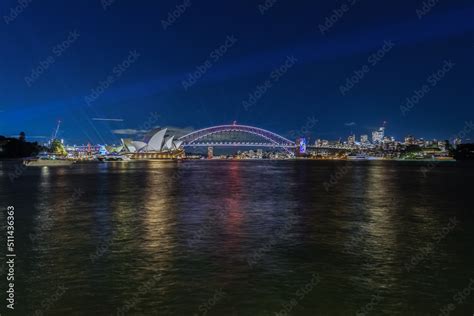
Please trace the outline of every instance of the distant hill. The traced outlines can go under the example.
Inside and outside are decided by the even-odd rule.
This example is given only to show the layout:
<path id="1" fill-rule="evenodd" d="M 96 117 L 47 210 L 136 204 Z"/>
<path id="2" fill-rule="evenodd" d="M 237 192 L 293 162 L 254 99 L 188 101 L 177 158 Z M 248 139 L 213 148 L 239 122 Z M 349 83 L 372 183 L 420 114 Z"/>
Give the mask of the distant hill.
<path id="1" fill-rule="evenodd" d="M 25 141 L 24 134 L 18 138 L 12 138 L 0 136 L 0 159 L 11 158 L 21 158 L 33 156 L 40 152 L 44 148 L 36 142 L 33 143 Z"/>
<path id="2" fill-rule="evenodd" d="M 454 158 L 457 160 L 474 160 L 474 144 L 461 144 L 456 146 L 456 148 L 453 152 Z"/>

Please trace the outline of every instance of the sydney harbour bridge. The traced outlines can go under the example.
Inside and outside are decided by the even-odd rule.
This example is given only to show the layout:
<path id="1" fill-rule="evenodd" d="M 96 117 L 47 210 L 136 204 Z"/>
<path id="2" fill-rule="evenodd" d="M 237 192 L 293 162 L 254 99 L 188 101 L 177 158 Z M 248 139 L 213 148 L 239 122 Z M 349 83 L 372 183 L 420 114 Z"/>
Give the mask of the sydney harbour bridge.
<path id="1" fill-rule="evenodd" d="M 267 147 L 288 149 L 293 148 L 296 146 L 295 142 L 277 134 L 264 129 L 245 125 L 231 124 L 233 125 L 222 125 L 210 127 L 194 131 L 179 138 L 179 139 L 184 147 L 257 147 Z"/>
<path id="2" fill-rule="evenodd" d="M 269 148 L 283 150 L 293 156 L 297 147 L 300 153 L 305 151 L 301 144 L 270 131 L 257 127 L 245 125 L 240 125 L 235 123 L 233 124 L 213 126 L 197 130 L 175 139 L 175 137 L 168 135 L 167 128 L 154 130 L 142 141 L 133 141 L 129 139 L 122 139 L 123 145 L 129 153 L 134 153 L 139 158 L 156 158 L 159 156 L 167 157 L 171 155 L 181 155 L 186 148 L 200 148 L 207 147 L 209 151 L 211 148 L 218 147 L 224 148 L 247 147 Z M 324 148 L 319 147 L 316 149 L 342 150 L 341 146 L 332 148 L 328 146 Z M 307 144 L 304 144 L 305 149 Z M 314 148 L 313 146 L 307 146 Z"/>
<path id="3" fill-rule="evenodd" d="M 290 140 L 282 136 L 267 130 L 261 128 L 245 125 L 240 125 L 234 124 L 214 126 L 197 130 L 178 138 L 184 147 L 255 147 L 278 148 L 293 152 L 297 145 L 295 141 Z M 327 145 L 318 147 L 308 144 L 307 148 L 335 151 L 352 149 L 344 145 Z"/>

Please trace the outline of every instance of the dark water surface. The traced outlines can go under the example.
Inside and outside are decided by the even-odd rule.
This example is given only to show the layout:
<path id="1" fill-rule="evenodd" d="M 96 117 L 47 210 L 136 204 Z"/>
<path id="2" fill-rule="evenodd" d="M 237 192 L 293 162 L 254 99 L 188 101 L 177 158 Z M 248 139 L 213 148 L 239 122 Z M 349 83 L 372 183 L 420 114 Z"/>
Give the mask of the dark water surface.
<path id="1" fill-rule="evenodd" d="M 28 168 L 15 179 L 8 177 L 14 167 L 11 163 L 0 162 L 0 206 L 15 205 L 16 270 L 15 275 L 16 303 L 15 315 L 27 315 L 42 312 L 46 315 L 116 315 L 118 311 L 134 315 L 438 315 L 449 303 L 453 309 L 449 315 L 474 315 L 474 252 L 474 165 L 444 163 L 428 167 L 422 163 L 318 161 L 197 161 L 192 162 L 148 162 L 79 164 L 72 167 Z M 2 294 L 6 291 L 5 267 L 2 263 Z M 6 215 L 2 211 L 2 236 L 5 236 Z M 6 246 L 1 242 L 0 255 L 5 256 Z M 0 308 L 2 315 L 6 309 L 3 302 Z"/>

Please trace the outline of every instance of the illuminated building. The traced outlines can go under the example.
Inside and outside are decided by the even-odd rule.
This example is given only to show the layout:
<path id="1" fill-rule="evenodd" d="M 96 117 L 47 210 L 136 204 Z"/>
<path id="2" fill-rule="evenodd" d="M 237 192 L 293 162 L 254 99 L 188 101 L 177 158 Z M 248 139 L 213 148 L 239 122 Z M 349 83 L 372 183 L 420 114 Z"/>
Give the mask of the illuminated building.
<path id="1" fill-rule="evenodd" d="M 384 137 L 384 135 L 385 127 L 380 127 L 378 131 L 373 131 L 372 134 L 372 139 L 373 143 L 381 143 L 383 141 Z"/>
<path id="2" fill-rule="evenodd" d="M 296 154 L 298 155 L 302 155 L 306 154 L 306 148 L 307 144 L 306 143 L 306 139 L 304 138 L 298 138 L 296 142 Z"/>
<path id="3" fill-rule="evenodd" d="M 152 131 L 146 135 L 143 141 L 133 141 L 130 139 L 121 139 L 123 147 L 123 151 L 129 153 L 132 159 L 170 159 L 184 157 L 184 151 L 182 147 L 182 141 L 174 141 L 174 136 L 170 136 L 166 138 L 167 128 L 164 129 L 157 129 Z"/>
<path id="4" fill-rule="evenodd" d="M 347 141 L 349 145 L 354 145 L 355 143 L 355 135 L 351 135 L 348 137 L 348 141 Z"/>
<path id="5" fill-rule="evenodd" d="M 411 145 L 415 143 L 415 140 L 413 136 L 409 135 L 405 137 L 404 144 L 407 145 Z"/>
<path id="6" fill-rule="evenodd" d="M 449 141 L 447 140 L 443 140 L 445 141 L 438 141 L 438 146 L 440 150 L 445 151 L 449 148 Z"/>
<path id="7" fill-rule="evenodd" d="M 367 134 L 363 134 L 365 135 L 361 135 L 360 140 L 361 143 L 364 144 L 368 144 L 369 142 L 369 138 Z"/>

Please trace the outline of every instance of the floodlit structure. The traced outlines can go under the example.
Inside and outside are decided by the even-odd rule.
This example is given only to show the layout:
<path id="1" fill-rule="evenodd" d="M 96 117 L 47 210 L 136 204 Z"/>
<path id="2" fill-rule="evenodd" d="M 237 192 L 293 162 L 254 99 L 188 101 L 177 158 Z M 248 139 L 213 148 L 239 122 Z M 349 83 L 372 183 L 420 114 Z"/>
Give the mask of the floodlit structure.
<path id="1" fill-rule="evenodd" d="M 125 152 L 130 153 L 132 159 L 162 159 L 179 158 L 184 156 L 183 142 L 174 140 L 175 136 L 167 136 L 167 128 L 162 129 L 156 129 L 152 131 L 145 136 L 144 141 L 134 141 L 130 139 L 121 139 L 123 147 Z"/>

